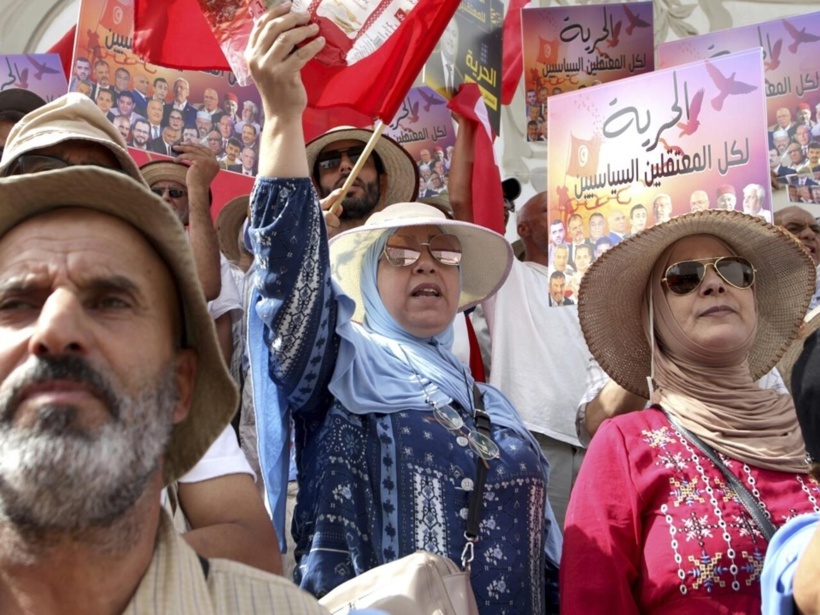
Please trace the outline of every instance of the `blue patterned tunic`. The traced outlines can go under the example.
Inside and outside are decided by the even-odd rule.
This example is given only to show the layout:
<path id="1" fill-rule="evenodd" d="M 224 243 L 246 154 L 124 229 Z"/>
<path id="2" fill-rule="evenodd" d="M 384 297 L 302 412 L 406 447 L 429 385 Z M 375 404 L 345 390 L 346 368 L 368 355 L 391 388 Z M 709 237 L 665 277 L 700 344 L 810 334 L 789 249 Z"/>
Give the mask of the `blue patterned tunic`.
<path id="1" fill-rule="evenodd" d="M 437 422 L 430 411 L 409 410 L 385 414 L 356 414 L 343 407 L 327 390 L 340 344 L 336 331 L 338 288 L 331 283 L 324 223 L 313 188 L 307 179 L 275 180 L 258 178 L 253 195 L 252 232 L 258 266 L 256 313 L 265 324 L 263 340 L 269 377 L 277 386 L 278 404 L 294 418 L 300 490 L 292 530 L 297 545 L 295 578 L 301 587 L 319 597 L 350 578 L 373 567 L 422 549 L 461 561 L 469 498 L 475 484 L 476 457 L 466 441 Z M 502 455 L 491 462 L 484 493 L 484 513 L 470 577 L 481 613 L 540 613 L 545 611 L 546 477 L 537 451 L 516 430 L 493 423 L 492 436 Z M 471 414 L 458 407 L 468 428 L 475 428 Z M 257 413 L 271 412 L 266 402 L 256 399 Z"/>

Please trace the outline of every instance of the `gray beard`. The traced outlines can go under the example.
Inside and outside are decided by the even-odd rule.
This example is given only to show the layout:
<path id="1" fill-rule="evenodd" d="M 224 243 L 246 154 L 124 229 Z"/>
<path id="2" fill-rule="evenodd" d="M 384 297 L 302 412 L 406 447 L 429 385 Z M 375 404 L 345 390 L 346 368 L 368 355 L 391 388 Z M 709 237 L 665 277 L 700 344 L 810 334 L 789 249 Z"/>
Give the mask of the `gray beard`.
<path id="1" fill-rule="evenodd" d="M 119 394 L 123 387 L 112 382 L 112 378 L 86 367 L 90 376 L 82 371 L 85 361 L 79 358 L 76 363 L 66 366 L 67 379 L 90 382 L 101 392 L 111 417 L 101 428 L 90 430 L 76 425 L 77 409 L 72 407 L 46 406 L 38 408 L 34 426 L 17 428 L 11 424 L 17 390 L 38 379 L 39 365 L 13 376 L 15 383 L 4 382 L 0 393 L 0 520 L 11 525 L 22 536 L 34 539 L 53 532 L 75 534 L 88 529 L 110 527 L 134 506 L 157 469 L 160 456 L 165 452 L 172 430 L 172 415 L 178 396 L 173 365 L 165 366 L 156 382 L 144 383 L 136 397 Z"/>

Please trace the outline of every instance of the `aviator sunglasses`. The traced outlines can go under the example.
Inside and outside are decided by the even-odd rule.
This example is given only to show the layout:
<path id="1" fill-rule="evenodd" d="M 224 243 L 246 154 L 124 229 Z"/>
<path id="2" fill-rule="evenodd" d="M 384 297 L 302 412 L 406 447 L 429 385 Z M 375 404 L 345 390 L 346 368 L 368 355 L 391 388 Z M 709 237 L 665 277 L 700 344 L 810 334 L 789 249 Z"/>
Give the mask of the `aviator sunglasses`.
<path id="1" fill-rule="evenodd" d="M 420 259 L 422 247 L 426 246 L 433 259 L 442 265 L 453 266 L 458 266 L 462 258 L 462 248 L 458 236 L 450 234 L 440 234 L 432 237 L 426 242 L 421 242 L 416 236 L 395 234 L 388 238 L 384 248 L 383 253 L 388 263 L 395 267 L 404 267 L 413 265 Z"/>
<path id="2" fill-rule="evenodd" d="M 672 293 L 679 295 L 686 295 L 696 290 L 705 278 L 707 267 L 712 266 L 719 277 L 730 286 L 740 289 L 747 289 L 753 286 L 755 279 L 755 270 L 749 261 L 744 258 L 736 256 L 726 256 L 724 257 L 687 260 L 675 263 L 668 267 L 662 281 Z"/>
<path id="3" fill-rule="evenodd" d="M 355 165 L 363 153 L 365 145 L 327 152 L 319 157 L 317 162 L 320 168 L 325 171 L 337 169 L 340 165 L 342 160 L 342 154 L 346 154 L 351 163 Z"/>
<path id="4" fill-rule="evenodd" d="M 181 189 L 165 187 L 166 188 L 155 187 L 157 188 L 151 188 L 151 192 L 160 197 L 164 197 L 164 194 L 167 192 L 172 199 L 178 199 L 186 195 L 188 191 Z"/>

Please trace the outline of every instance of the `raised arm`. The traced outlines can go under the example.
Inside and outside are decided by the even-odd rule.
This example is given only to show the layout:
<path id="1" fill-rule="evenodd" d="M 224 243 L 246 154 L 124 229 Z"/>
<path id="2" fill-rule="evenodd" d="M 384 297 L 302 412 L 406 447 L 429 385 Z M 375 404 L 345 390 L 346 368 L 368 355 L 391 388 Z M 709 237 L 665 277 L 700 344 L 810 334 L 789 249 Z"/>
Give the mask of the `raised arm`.
<path id="1" fill-rule="evenodd" d="M 189 238 L 198 274 L 206 299 L 210 301 L 214 300 L 219 296 L 221 288 L 220 255 L 217 237 L 211 216 L 210 204 L 210 186 L 219 171 L 219 166 L 214 155 L 207 147 L 197 144 L 180 144 L 174 147 L 178 154 L 175 160 L 189 165 L 186 177 L 186 185 L 188 189 L 189 217 Z"/>
<path id="2" fill-rule="evenodd" d="M 289 3 L 272 8 L 258 21 L 251 34 L 246 54 L 250 71 L 260 93 L 265 117 L 265 121 L 260 141 L 259 175 L 264 177 L 295 178 L 309 177 L 306 155 L 303 146 L 302 115 L 307 103 L 307 96 L 301 77 L 300 69 L 324 47 L 324 37 L 318 37 L 304 43 L 318 34 L 318 24 L 308 24 L 309 15 L 305 13 L 292 13 Z"/>
<path id="3" fill-rule="evenodd" d="M 253 298 L 252 308 L 264 324 L 263 340 L 270 359 L 268 373 L 295 412 L 306 406 L 315 394 L 320 394 L 332 370 L 336 303 L 332 299 L 326 231 L 316 195 L 309 177 L 301 124 L 302 113 L 306 104 L 306 95 L 299 70 L 324 46 L 321 38 L 304 43 L 316 34 L 317 28 L 307 24 L 307 14 L 289 13 L 286 7 L 278 6 L 271 9 L 256 25 L 251 35 L 247 55 L 249 67 L 260 92 L 266 117 L 261 144 L 259 174 L 251 199 L 251 236 L 256 260 L 258 297 Z"/>
<path id="4" fill-rule="evenodd" d="M 453 113 L 453 119 L 458 123 L 458 130 L 450 170 L 450 175 L 448 191 L 450 204 L 453 210 L 455 219 L 473 223 L 472 183 L 473 167 L 473 155 L 475 144 L 475 137 L 476 125 L 472 122 L 466 120 L 457 113 Z"/>

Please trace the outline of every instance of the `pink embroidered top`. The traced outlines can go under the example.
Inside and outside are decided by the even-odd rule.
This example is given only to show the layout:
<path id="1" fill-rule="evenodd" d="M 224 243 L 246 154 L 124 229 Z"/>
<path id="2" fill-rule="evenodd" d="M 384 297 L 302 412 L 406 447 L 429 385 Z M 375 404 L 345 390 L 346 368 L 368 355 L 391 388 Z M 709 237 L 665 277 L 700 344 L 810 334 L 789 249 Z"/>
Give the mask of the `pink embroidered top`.
<path id="1" fill-rule="evenodd" d="M 759 613 L 761 606 L 759 579 L 768 543 L 717 467 L 672 428 L 662 412 L 654 408 L 606 420 L 593 439 L 574 487 L 567 512 L 560 579 L 562 613 L 665 614 Z M 724 462 L 760 503 L 777 528 L 797 514 L 820 511 L 820 485 L 807 476 L 762 469 L 722 456 Z"/>

